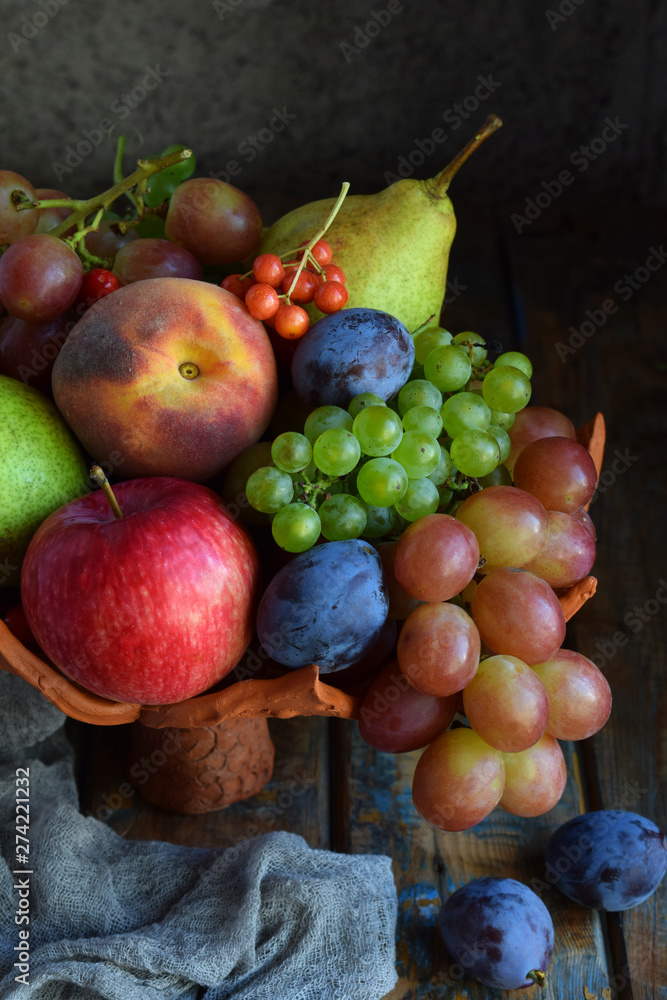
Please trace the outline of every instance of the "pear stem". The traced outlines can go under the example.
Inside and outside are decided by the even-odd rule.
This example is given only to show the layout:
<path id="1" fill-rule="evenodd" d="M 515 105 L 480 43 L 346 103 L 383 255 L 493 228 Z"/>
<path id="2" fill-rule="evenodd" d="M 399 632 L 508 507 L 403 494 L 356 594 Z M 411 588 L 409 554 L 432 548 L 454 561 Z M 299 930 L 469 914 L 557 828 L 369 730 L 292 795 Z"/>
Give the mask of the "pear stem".
<path id="1" fill-rule="evenodd" d="M 305 266 L 308 260 L 308 255 L 317 241 L 323 237 L 335 218 L 349 190 L 350 186 L 350 182 L 343 182 L 340 193 L 330 213 L 322 227 L 310 241 L 305 249 L 300 263 L 286 296 L 287 303 L 290 301 L 290 297 Z"/>
<path id="2" fill-rule="evenodd" d="M 123 517 L 122 511 L 105 474 L 101 467 L 97 465 L 93 465 L 90 472 L 90 477 L 101 489 L 104 493 L 112 509 L 115 519 L 119 519 Z"/>
<path id="3" fill-rule="evenodd" d="M 482 143 L 502 125 L 502 121 L 499 116 L 492 114 L 487 118 L 479 132 L 456 155 L 431 182 L 434 194 L 438 197 L 444 197 L 453 178 L 463 164 Z"/>

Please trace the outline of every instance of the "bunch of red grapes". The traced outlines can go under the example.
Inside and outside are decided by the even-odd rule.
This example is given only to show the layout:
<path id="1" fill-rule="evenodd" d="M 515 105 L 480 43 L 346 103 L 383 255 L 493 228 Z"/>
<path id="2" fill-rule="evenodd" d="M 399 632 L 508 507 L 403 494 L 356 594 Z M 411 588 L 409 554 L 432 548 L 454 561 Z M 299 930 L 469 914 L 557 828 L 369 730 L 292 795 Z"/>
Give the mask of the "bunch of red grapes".
<path id="1" fill-rule="evenodd" d="M 277 254 L 265 253 L 258 256 L 248 274 L 233 274 L 222 280 L 222 287 L 230 291 L 244 302 L 253 316 L 263 321 L 285 339 L 297 339 L 304 335 L 310 324 L 309 314 L 301 305 L 312 302 L 324 314 L 333 314 L 344 307 L 348 299 L 344 271 L 333 262 L 332 248 L 324 239 L 318 239 L 310 249 L 301 250 L 292 261 L 293 251 L 283 255 L 285 262 Z"/>

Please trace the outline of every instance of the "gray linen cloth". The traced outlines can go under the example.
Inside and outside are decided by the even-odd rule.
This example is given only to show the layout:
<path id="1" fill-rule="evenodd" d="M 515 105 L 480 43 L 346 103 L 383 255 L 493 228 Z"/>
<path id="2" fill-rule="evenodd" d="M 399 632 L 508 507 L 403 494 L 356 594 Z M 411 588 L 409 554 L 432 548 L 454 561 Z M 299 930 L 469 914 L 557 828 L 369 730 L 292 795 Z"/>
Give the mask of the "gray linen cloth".
<path id="1" fill-rule="evenodd" d="M 161 842 L 125 840 L 100 821 L 79 813 L 72 750 L 62 730 L 64 716 L 23 680 L 0 671 L 0 997 L 36 1000 L 173 1000 L 379 1000 L 396 984 L 394 936 L 398 902 L 388 857 L 345 855 L 310 848 L 300 836 L 276 831 L 224 850 L 183 847 Z M 29 827 L 24 825 L 26 795 L 17 788 L 29 788 Z"/>

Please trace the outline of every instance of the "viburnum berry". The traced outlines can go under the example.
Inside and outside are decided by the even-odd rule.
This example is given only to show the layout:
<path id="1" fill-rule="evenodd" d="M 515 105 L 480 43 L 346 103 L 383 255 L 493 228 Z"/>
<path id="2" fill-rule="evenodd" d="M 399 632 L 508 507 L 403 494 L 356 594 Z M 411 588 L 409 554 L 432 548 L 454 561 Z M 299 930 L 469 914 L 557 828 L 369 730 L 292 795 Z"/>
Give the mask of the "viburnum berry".
<path id="1" fill-rule="evenodd" d="M 285 269 L 282 262 L 278 256 L 272 253 L 266 253 L 258 256 L 253 263 L 253 273 L 257 282 L 267 284 L 274 288 L 278 288 L 283 280 L 285 273 Z"/>
<path id="2" fill-rule="evenodd" d="M 320 239 L 315 243 L 310 252 L 316 261 L 323 267 L 331 263 L 333 255 L 332 249 L 330 245 L 327 241 Z"/>
<path id="3" fill-rule="evenodd" d="M 319 282 L 317 277 L 310 272 L 304 269 L 299 276 L 294 289 L 290 291 L 297 268 L 289 270 L 286 274 L 282 284 L 282 289 L 285 294 L 289 292 L 291 300 L 298 303 L 306 303 L 312 301 Z"/>
<path id="4" fill-rule="evenodd" d="M 272 287 L 265 283 L 256 283 L 249 288 L 245 297 L 245 303 L 251 315 L 260 320 L 264 320 L 276 314 L 280 306 L 280 302 L 277 291 Z"/>
<path id="5" fill-rule="evenodd" d="M 322 275 L 320 276 L 322 281 L 336 281 L 344 285 L 346 282 L 346 278 L 345 274 L 341 268 L 334 264 L 324 266 Z"/>
<path id="6" fill-rule="evenodd" d="M 238 274 L 230 274 L 221 281 L 221 287 L 230 292 L 242 301 L 245 301 L 245 296 L 250 287 L 254 284 L 253 280 L 249 277 Z"/>
<path id="7" fill-rule="evenodd" d="M 319 285 L 315 292 L 314 298 L 314 302 L 317 308 L 322 312 L 328 314 L 334 313 L 342 309 L 348 301 L 348 292 L 344 285 L 336 281 L 326 281 Z"/>
<path id="8" fill-rule="evenodd" d="M 83 304 L 88 308 L 105 296 L 120 288 L 120 282 L 112 272 L 103 268 L 95 268 L 84 274 L 82 280 L 80 289 L 77 298 L 77 303 Z"/>
<path id="9" fill-rule="evenodd" d="M 289 339 L 297 339 L 304 335 L 308 329 L 309 325 L 309 317 L 306 311 L 300 306 L 294 304 L 290 305 L 282 304 L 275 315 L 275 330 L 282 337 Z"/>

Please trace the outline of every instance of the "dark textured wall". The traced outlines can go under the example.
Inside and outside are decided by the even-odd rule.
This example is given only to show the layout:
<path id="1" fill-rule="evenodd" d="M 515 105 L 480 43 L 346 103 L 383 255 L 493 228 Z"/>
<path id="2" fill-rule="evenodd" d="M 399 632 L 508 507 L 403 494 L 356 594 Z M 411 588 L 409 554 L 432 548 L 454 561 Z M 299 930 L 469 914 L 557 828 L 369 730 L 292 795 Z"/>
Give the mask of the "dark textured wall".
<path id="1" fill-rule="evenodd" d="M 492 110 L 500 114 L 506 124 L 456 179 L 455 193 L 524 201 L 553 184 L 562 169 L 572 174 L 564 196 L 575 200 L 596 196 L 666 203 L 664 74 L 659 74 L 667 43 L 667 5 L 656 0 L 636 0 L 633 4 L 588 0 L 338 0 L 329 4 L 307 0 L 120 0 L 103 4 L 74 0 L 0 0 L 2 71 L 0 75 L 0 165 L 25 173 L 35 185 L 60 187 L 73 196 L 85 196 L 108 185 L 116 135 L 122 130 L 128 136 L 128 170 L 135 156 L 155 154 L 173 140 L 191 144 L 199 159 L 198 173 L 234 171 L 231 181 L 256 196 L 264 191 L 303 195 L 304 200 L 335 193 L 346 178 L 357 192 L 377 190 L 399 169 L 423 177 L 436 173 Z M 77 162 L 67 147 L 84 151 L 99 138 L 100 143 Z"/>

